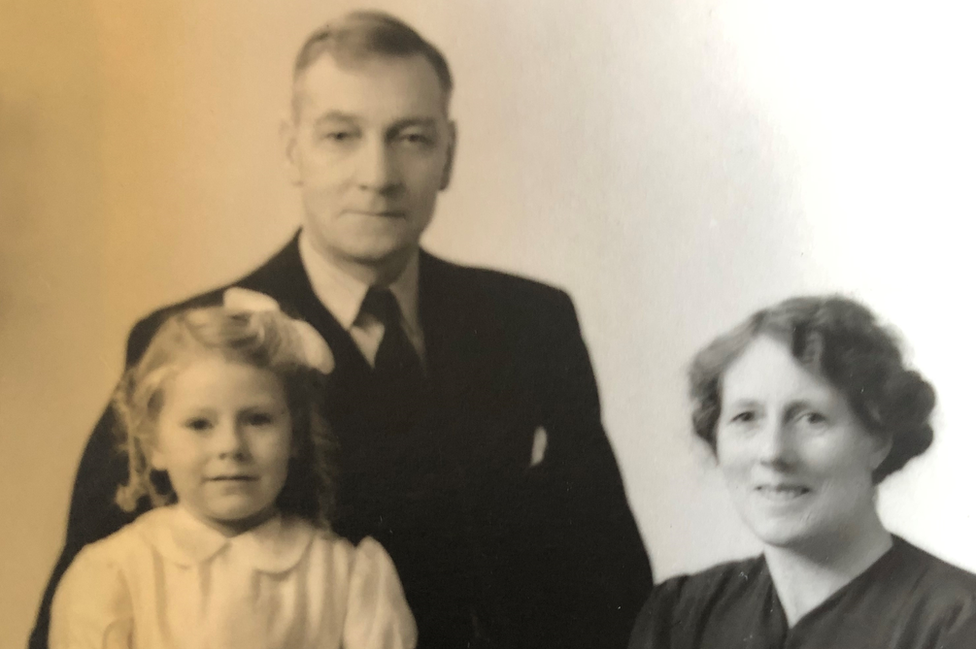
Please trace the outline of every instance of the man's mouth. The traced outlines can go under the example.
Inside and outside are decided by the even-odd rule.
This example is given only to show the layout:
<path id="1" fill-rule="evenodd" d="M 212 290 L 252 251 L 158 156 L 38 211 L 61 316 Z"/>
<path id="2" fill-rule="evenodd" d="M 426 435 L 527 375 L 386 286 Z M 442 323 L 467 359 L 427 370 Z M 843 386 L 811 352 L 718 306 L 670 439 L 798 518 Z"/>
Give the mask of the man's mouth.
<path id="1" fill-rule="evenodd" d="M 377 217 L 382 218 L 402 218 L 407 214 L 401 210 L 349 210 L 351 213 L 360 215 Z"/>
<path id="2" fill-rule="evenodd" d="M 255 476 L 245 475 L 222 475 L 209 478 L 210 481 L 221 482 L 219 481 L 230 482 L 246 482 L 255 481 L 259 478 Z"/>

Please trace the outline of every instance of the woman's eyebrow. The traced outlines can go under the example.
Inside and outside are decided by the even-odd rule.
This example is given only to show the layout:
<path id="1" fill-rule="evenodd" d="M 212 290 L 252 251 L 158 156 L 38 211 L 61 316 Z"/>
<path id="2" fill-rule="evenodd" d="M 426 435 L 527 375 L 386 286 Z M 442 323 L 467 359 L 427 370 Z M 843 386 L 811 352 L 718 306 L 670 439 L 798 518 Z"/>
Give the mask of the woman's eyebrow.
<path id="1" fill-rule="evenodd" d="M 729 407 L 738 409 L 747 408 L 757 408 L 761 405 L 759 401 L 753 398 L 744 397 L 732 400 L 728 402 Z"/>

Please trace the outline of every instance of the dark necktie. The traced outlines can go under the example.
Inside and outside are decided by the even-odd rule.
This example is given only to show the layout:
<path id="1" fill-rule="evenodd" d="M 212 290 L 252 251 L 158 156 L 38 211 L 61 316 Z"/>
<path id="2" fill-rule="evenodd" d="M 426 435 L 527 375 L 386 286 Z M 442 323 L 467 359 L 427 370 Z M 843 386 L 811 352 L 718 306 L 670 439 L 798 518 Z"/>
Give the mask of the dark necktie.
<path id="1" fill-rule="evenodd" d="M 425 383 L 425 374 L 419 355 L 407 336 L 401 323 L 401 313 L 398 303 L 390 290 L 373 287 L 367 293 L 361 306 L 362 312 L 371 314 L 383 324 L 384 332 L 375 357 L 373 376 L 382 400 L 389 408 L 394 419 L 412 419 L 420 402 Z"/>

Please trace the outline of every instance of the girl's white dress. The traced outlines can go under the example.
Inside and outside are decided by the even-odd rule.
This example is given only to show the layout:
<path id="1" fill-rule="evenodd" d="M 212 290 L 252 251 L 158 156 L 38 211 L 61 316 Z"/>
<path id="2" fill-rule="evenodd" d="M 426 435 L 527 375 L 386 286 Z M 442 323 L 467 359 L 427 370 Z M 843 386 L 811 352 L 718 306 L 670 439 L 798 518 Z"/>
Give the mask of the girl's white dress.
<path id="1" fill-rule="evenodd" d="M 384 649 L 412 649 L 416 643 L 416 628 L 392 561 L 379 543 L 368 537 L 357 546 L 296 518 L 278 516 L 246 533 L 228 539 L 176 505 L 150 511 L 111 536 L 83 548 L 62 578 L 54 599 L 49 639 L 51 649 Z"/>

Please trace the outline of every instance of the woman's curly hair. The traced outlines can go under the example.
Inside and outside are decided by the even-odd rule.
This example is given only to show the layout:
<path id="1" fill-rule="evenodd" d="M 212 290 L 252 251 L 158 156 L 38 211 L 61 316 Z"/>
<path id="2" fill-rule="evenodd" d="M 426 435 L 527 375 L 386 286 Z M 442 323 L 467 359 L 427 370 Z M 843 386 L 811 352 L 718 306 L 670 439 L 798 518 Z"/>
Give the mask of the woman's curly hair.
<path id="1" fill-rule="evenodd" d="M 124 511 L 134 511 L 144 498 L 154 507 L 174 502 L 176 497 L 164 472 L 154 471 L 150 459 L 155 439 L 157 421 L 165 400 L 165 388 L 170 379 L 194 360 L 209 355 L 271 371 L 282 381 L 292 422 L 292 447 L 286 480 L 276 503 L 282 512 L 298 515 L 322 527 L 328 527 L 334 504 L 333 458 L 335 445 L 333 434 L 324 415 L 323 400 L 329 378 L 307 364 L 293 319 L 277 311 L 244 311 L 217 306 L 185 310 L 169 317 L 157 331 L 139 361 L 125 372 L 114 393 L 112 402 L 118 424 L 116 428 L 119 441 L 128 457 L 128 481 L 117 490 L 116 502 Z"/>
<path id="2" fill-rule="evenodd" d="M 717 338 L 694 357 L 689 373 L 690 391 L 693 404 L 692 420 L 695 434 L 716 451 L 716 428 L 721 412 L 722 377 L 729 367 L 758 336 L 767 335 L 783 342 L 802 366 L 823 377 L 842 393 L 861 423 L 869 433 L 890 436 L 892 443 L 890 452 L 872 476 L 876 484 L 926 450 L 934 438 L 929 419 L 936 402 L 935 390 L 919 373 L 906 367 L 895 335 L 879 324 L 871 311 L 856 301 L 840 296 L 792 298 L 757 312 L 740 325 Z"/>

